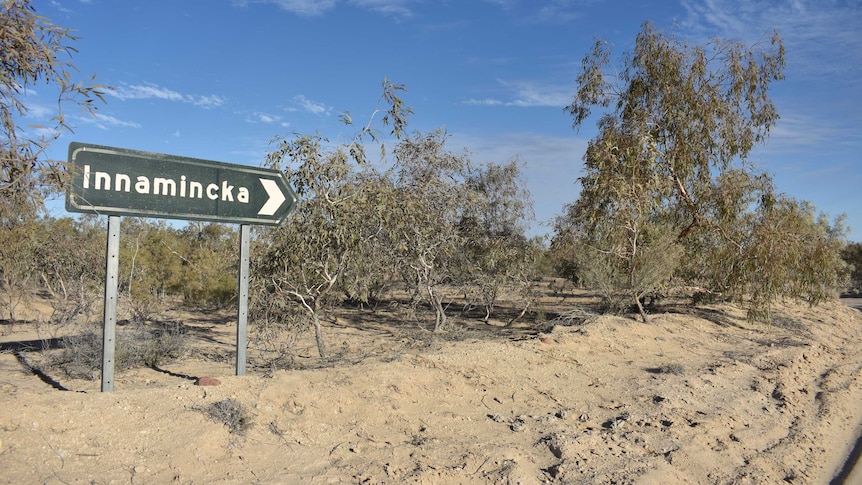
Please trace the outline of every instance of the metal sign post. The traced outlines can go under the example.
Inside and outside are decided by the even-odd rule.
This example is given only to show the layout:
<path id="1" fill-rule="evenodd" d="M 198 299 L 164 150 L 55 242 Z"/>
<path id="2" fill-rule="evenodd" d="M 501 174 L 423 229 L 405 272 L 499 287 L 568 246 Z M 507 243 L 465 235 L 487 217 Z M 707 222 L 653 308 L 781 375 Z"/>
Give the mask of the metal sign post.
<path id="1" fill-rule="evenodd" d="M 246 375 L 247 328 L 248 310 L 250 243 L 250 227 L 247 225 L 240 225 L 240 247 L 238 281 L 238 307 L 237 330 L 237 342 L 236 375 L 241 376 Z"/>
<path id="2" fill-rule="evenodd" d="M 295 207 L 298 199 L 281 171 L 155 153 L 74 142 L 69 144 L 69 160 L 72 177 L 67 189 L 66 211 L 108 215 L 103 340 L 102 392 L 114 391 L 114 375 L 118 286 L 120 216 L 150 217 L 240 224 L 240 252 L 238 284 L 237 348 L 236 375 L 241 376 L 246 374 L 250 246 L 250 224 L 265 225 L 280 225 Z"/>
<path id="3" fill-rule="evenodd" d="M 120 221 L 119 216 L 109 216 L 108 221 L 106 257 L 106 267 L 103 330 L 103 358 L 101 375 L 102 379 L 101 388 L 102 392 L 110 392 L 114 390 L 114 377 L 118 288 Z"/>

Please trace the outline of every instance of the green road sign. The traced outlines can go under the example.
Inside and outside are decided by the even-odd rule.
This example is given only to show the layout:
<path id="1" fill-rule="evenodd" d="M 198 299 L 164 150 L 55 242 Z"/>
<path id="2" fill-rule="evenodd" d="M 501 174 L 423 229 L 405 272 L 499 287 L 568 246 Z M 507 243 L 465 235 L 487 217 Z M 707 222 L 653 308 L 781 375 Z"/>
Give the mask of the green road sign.
<path id="1" fill-rule="evenodd" d="M 228 223 L 265 225 L 280 225 L 295 206 L 298 199 L 283 174 L 279 171 L 191 158 L 73 142 L 69 146 L 69 160 L 72 179 L 67 191 L 66 209 L 71 212 L 209 221 Z"/>

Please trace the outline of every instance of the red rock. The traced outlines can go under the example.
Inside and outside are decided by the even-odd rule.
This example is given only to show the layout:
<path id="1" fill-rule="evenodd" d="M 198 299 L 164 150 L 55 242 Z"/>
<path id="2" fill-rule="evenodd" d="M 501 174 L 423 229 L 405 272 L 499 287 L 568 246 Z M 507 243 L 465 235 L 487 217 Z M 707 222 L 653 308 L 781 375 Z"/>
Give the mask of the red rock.
<path id="1" fill-rule="evenodd" d="M 217 386 L 221 384 L 219 380 L 212 377 L 205 376 L 197 379 L 194 385 L 201 386 Z"/>
<path id="2" fill-rule="evenodd" d="M 554 340 L 548 337 L 544 337 L 540 338 L 540 341 L 545 344 L 552 344 L 556 343 Z"/>

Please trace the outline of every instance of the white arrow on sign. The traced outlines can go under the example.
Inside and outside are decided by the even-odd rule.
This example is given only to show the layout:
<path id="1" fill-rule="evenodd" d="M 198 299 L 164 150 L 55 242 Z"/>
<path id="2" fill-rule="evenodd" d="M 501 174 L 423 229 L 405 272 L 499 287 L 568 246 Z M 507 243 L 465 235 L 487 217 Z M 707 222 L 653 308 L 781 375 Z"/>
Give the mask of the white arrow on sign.
<path id="1" fill-rule="evenodd" d="M 286 199 L 283 193 L 279 187 L 276 181 L 269 179 L 259 179 L 269 197 L 267 201 L 262 207 L 258 213 L 260 215 L 270 216 L 275 214 L 275 213 Z"/>

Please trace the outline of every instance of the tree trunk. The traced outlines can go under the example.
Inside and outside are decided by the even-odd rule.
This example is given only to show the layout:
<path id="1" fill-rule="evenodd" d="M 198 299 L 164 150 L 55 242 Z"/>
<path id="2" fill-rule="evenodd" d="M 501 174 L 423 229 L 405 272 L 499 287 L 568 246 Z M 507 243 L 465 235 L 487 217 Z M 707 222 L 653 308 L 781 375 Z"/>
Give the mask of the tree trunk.
<path id="1" fill-rule="evenodd" d="M 506 323 L 506 327 L 510 327 L 514 322 L 524 316 L 528 310 L 529 306 L 530 306 L 530 302 L 528 301 L 525 305 L 521 312 L 516 316 L 512 318 Z"/>
<path id="2" fill-rule="evenodd" d="M 322 359 L 327 359 L 327 354 L 325 344 L 324 337 L 320 320 L 318 313 L 314 312 L 312 316 L 313 323 L 315 332 L 315 338 L 319 354 Z"/>
<path id="3" fill-rule="evenodd" d="M 434 331 L 436 332 L 444 328 L 447 322 L 447 317 L 443 308 L 441 299 L 433 290 L 433 286 L 428 285 L 427 289 L 431 303 L 435 310 L 435 322 Z"/>
<path id="4" fill-rule="evenodd" d="M 639 297 L 636 294 L 635 299 L 635 301 L 640 315 L 643 321 L 643 323 L 648 323 L 648 319 L 645 311 Z"/>

